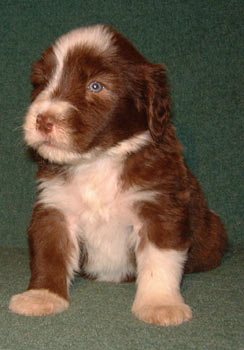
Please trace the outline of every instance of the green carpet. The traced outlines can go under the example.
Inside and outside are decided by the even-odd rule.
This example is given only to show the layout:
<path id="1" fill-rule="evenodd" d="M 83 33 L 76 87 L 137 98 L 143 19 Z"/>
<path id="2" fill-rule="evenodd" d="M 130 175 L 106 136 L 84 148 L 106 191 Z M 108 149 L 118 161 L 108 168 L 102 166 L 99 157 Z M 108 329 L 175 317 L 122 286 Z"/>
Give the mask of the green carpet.
<path id="1" fill-rule="evenodd" d="M 243 61 L 244 50 L 243 29 L 244 0 L 154 0 L 150 1 L 84 0 L 0 0 L 0 80 L 1 84 L 0 105 L 0 250 L 0 350 L 29 349 L 193 349 L 244 349 L 244 286 L 243 279 L 244 257 L 243 214 L 243 128 L 244 84 Z M 31 160 L 23 143 L 21 125 L 29 103 L 30 90 L 29 75 L 32 62 L 39 57 L 41 52 L 60 35 L 76 27 L 97 23 L 111 24 L 126 35 L 148 59 L 154 62 L 164 62 L 168 69 L 174 105 L 174 117 L 179 137 L 183 143 L 188 164 L 200 180 L 210 206 L 221 215 L 229 233 L 231 241 L 231 248 L 222 265 L 213 272 L 185 276 L 182 289 L 185 299 L 193 308 L 194 320 L 178 327 L 164 328 L 150 326 L 139 321 L 129 312 L 135 292 L 135 284 L 114 285 L 76 279 L 71 291 L 72 304 L 68 311 L 59 315 L 42 318 L 27 318 L 13 314 L 7 309 L 10 296 L 25 289 L 29 278 L 26 232 L 35 198 L 35 186 L 34 179 L 36 166 Z"/>

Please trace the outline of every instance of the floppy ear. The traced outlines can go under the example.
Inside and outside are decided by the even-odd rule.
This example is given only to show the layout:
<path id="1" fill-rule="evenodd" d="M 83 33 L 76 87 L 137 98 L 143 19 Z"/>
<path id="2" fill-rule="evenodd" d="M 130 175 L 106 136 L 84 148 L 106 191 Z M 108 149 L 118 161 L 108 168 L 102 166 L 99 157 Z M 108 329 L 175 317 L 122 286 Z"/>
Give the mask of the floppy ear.
<path id="1" fill-rule="evenodd" d="M 33 89 L 31 95 L 31 100 L 33 101 L 38 95 L 42 90 L 45 85 L 45 73 L 43 67 L 43 59 L 41 59 L 36 62 L 35 63 L 32 68 L 31 81 Z"/>
<path id="2" fill-rule="evenodd" d="M 149 70 L 147 78 L 147 87 L 148 85 L 147 94 L 147 112 L 148 124 L 153 140 L 157 143 L 162 142 L 164 132 L 170 120 L 171 110 L 171 100 L 169 94 L 169 88 L 167 83 L 166 68 L 162 65 L 149 65 Z"/>
<path id="3" fill-rule="evenodd" d="M 54 50 L 50 47 L 43 53 L 41 59 L 35 62 L 35 63 L 32 68 L 31 81 L 33 88 L 33 90 L 31 96 L 31 100 L 33 101 L 43 89 L 44 89 L 48 82 L 52 74 L 55 67 L 55 57 L 53 51 Z"/>

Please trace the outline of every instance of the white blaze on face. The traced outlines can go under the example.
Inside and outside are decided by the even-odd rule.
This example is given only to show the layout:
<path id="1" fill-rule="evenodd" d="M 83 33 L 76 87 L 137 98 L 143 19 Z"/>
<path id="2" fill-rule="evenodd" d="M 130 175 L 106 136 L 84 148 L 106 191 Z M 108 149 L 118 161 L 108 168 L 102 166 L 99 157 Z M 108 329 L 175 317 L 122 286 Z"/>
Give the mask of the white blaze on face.
<path id="1" fill-rule="evenodd" d="M 47 88 L 47 93 L 50 93 L 56 89 L 59 84 L 60 80 L 63 70 L 63 65 L 68 53 L 73 49 L 77 47 L 91 47 L 95 49 L 99 53 L 105 53 L 106 51 L 111 54 L 114 49 L 111 43 L 112 37 L 112 33 L 108 31 L 108 29 L 102 25 L 97 25 L 95 26 L 80 28 L 76 29 L 60 37 L 56 42 L 53 47 L 54 53 L 56 57 L 57 61 L 57 66 L 55 74 Z"/>

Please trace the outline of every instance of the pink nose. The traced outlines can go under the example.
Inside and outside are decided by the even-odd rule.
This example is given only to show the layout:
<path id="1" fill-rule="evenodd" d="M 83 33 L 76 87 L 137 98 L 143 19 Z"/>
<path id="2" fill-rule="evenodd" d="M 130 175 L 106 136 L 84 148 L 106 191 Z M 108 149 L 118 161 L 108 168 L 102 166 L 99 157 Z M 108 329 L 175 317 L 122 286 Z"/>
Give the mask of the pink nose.
<path id="1" fill-rule="evenodd" d="M 36 129 L 43 133 L 48 134 L 49 134 L 53 131 L 54 123 L 55 122 L 53 117 L 49 115 L 42 114 L 38 114 L 36 120 Z"/>

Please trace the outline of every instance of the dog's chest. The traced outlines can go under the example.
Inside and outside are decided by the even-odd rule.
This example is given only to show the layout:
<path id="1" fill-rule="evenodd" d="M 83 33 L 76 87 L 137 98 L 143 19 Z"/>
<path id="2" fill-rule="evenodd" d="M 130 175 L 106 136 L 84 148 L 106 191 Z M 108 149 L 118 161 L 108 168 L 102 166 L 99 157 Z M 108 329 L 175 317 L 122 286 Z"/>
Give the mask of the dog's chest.
<path id="1" fill-rule="evenodd" d="M 97 276 L 98 279 L 117 282 L 129 275 L 134 274 L 135 267 L 131 258 L 130 253 L 135 247 L 138 242 L 138 232 L 141 226 L 140 221 L 137 216 L 134 207 L 134 203 L 146 196 L 142 192 L 135 188 L 128 191 L 122 191 L 120 179 L 122 170 L 122 164 L 108 158 L 89 164 L 79 166 L 73 169 L 67 181 L 64 181 L 61 177 L 43 182 L 41 186 L 42 190 L 40 197 L 41 202 L 55 207 L 65 215 L 69 228 L 70 234 L 73 240 L 80 240 L 84 244 L 88 257 L 86 264 L 84 267 L 86 273 Z"/>

